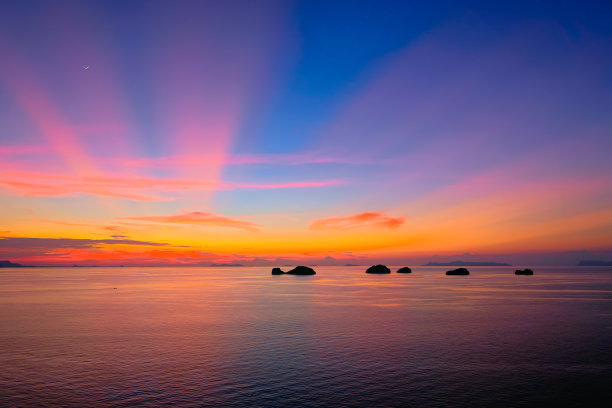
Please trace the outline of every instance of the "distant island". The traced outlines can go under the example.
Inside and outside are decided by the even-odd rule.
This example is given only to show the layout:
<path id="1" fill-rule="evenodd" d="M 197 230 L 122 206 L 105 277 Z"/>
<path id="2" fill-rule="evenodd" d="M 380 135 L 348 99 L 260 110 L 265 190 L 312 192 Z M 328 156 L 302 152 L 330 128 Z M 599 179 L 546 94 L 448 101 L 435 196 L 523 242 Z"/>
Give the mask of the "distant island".
<path id="1" fill-rule="evenodd" d="M 450 262 L 430 262 L 422 266 L 512 266 L 506 263 L 490 262 L 485 262 L 463 261 L 454 261 Z"/>
<path id="2" fill-rule="evenodd" d="M 576 265 L 579 266 L 612 266 L 612 261 L 592 260 L 582 260 Z"/>
<path id="3" fill-rule="evenodd" d="M 348 264 L 343 265 L 346 267 L 350 267 L 359 266 L 361 265 L 346 263 Z"/>
<path id="4" fill-rule="evenodd" d="M 214 263 L 209 266 L 211 267 L 241 267 L 245 266 L 243 264 L 227 263 Z"/>
<path id="5" fill-rule="evenodd" d="M 14 263 L 8 260 L 0 260 L 0 268 L 5 267 L 23 267 L 25 266 L 18 263 Z"/>

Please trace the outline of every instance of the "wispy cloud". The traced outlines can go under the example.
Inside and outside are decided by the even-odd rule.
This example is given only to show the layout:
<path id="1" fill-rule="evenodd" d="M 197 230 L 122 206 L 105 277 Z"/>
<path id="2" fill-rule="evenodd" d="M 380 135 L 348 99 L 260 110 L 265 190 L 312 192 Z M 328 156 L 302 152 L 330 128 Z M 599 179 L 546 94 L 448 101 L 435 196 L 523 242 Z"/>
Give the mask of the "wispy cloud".
<path id="1" fill-rule="evenodd" d="M 6 252 L 6 250 L 23 249 L 64 249 L 87 248 L 94 248 L 106 245 L 123 245 L 146 246 L 167 246 L 167 243 L 163 243 L 122 239 L 101 239 L 103 240 L 89 239 L 57 238 L 14 237 L 0 237 L 0 251 Z"/>
<path id="2" fill-rule="evenodd" d="M 203 163 L 230 165 L 251 165 L 255 164 L 272 165 L 299 165 L 328 163 L 343 164 L 362 164 L 371 162 L 367 158 L 363 157 L 313 152 L 306 152 L 304 153 L 280 154 L 253 154 L 231 155 L 224 157 L 208 154 L 188 154 L 168 156 L 132 158 L 111 158 L 107 160 L 119 166 L 163 169 L 172 168 L 183 165 L 197 165 Z"/>
<path id="3" fill-rule="evenodd" d="M 22 146 L 0 146 L 0 155 L 19 155 L 24 154 L 39 153 L 45 151 L 44 147 L 40 146 L 31 146 L 26 145 Z"/>
<path id="4" fill-rule="evenodd" d="M 78 223 L 66 221 L 58 220 L 42 219 L 34 218 L 30 221 L 48 223 L 65 226 L 76 227 L 99 227 L 99 226 L 92 224 Z"/>
<path id="5" fill-rule="evenodd" d="M 122 198 L 139 201 L 167 201 L 171 199 L 162 195 L 174 192 L 250 189 L 275 189 L 323 187 L 341 184 L 344 180 L 303 181 L 276 183 L 214 183 L 193 179 L 166 177 L 127 177 L 123 175 L 110 174 L 102 176 L 87 176 L 81 177 L 56 173 L 32 171 L 23 171 L 5 167 L 1 168 L 0 185 L 4 185 L 22 196 L 43 196 L 52 197 L 79 194 L 88 194 L 102 196 Z"/>
<path id="6" fill-rule="evenodd" d="M 366 212 L 344 217 L 334 217 L 315 220 L 310 224 L 310 229 L 315 230 L 343 230 L 363 228 L 381 228 L 394 229 L 405 223 L 405 217 L 392 217 L 380 212 Z"/>
<path id="7" fill-rule="evenodd" d="M 186 212 L 178 215 L 162 216 L 123 217 L 122 219 L 160 223 L 179 224 L 197 225 L 236 228 L 252 231 L 258 231 L 261 226 L 255 223 L 234 218 L 227 217 L 208 212 Z"/>
<path id="8" fill-rule="evenodd" d="M 332 186 L 335 185 L 342 184 L 345 182 L 342 180 L 328 180 L 324 181 L 298 182 L 276 183 L 248 183 L 228 184 L 220 187 L 223 189 L 244 189 L 274 189 L 297 188 L 320 187 Z"/>

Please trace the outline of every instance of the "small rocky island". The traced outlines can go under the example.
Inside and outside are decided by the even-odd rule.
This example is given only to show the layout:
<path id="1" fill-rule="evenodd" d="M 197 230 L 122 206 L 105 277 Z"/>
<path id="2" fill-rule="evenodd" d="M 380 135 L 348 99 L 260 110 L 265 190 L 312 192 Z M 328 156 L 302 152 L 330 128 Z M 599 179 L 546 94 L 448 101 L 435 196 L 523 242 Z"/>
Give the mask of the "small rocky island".
<path id="1" fill-rule="evenodd" d="M 526 268 L 528 269 L 521 270 L 517 270 L 515 271 L 515 275 L 532 275 L 534 274 L 533 270 Z"/>
<path id="2" fill-rule="evenodd" d="M 390 269 L 387 266 L 379 264 L 369 267 L 366 271 L 366 273 L 375 274 L 386 274 L 391 273 Z"/>
<path id="3" fill-rule="evenodd" d="M 459 269 L 450 270 L 446 272 L 446 275 L 467 275 L 471 274 L 469 272 L 466 268 L 457 268 Z"/>
<path id="4" fill-rule="evenodd" d="M 299 275 L 315 275 L 316 273 L 312 268 L 305 266 L 298 266 L 293 269 L 286 272 L 283 271 L 279 268 L 273 268 L 272 271 L 272 275 L 280 275 L 284 274 Z"/>
<path id="5" fill-rule="evenodd" d="M 412 273 L 412 272 L 411 268 L 407 267 L 402 267 L 397 270 L 397 273 Z"/>

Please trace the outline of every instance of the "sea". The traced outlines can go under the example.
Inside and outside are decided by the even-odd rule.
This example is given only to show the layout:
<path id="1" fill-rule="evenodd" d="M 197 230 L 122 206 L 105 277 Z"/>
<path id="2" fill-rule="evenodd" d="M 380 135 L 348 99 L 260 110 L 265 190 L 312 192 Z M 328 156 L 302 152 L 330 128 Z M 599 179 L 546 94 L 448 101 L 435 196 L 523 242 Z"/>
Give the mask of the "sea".
<path id="1" fill-rule="evenodd" d="M 514 276 L 515 267 L 471 267 L 469 276 L 445 276 L 446 267 L 413 267 L 412 274 L 365 275 L 365 267 L 315 267 L 316 276 L 272 276 L 270 267 L 91 267 L 72 268 L 0 268 L 0 407 L 493 407 L 610 407 L 612 394 L 612 267 L 535 267 L 533 276 Z"/>

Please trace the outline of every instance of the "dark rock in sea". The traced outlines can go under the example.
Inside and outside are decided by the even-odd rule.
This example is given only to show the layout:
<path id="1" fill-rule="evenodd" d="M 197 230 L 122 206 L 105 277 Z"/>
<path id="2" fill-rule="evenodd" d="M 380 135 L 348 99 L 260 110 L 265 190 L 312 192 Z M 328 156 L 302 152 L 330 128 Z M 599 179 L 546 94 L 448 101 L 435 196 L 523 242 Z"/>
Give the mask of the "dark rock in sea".
<path id="1" fill-rule="evenodd" d="M 532 275 L 534 274 L 533 270 L 529 269 L 526 269 L 522 270 L 517 270 L 515 271 L 515 275 Z"/>
<path id="2" fill-rule="evenodd" d="M 369 267 L 366 271 L 366 273 L 377 274 L 386 274 L 391 273 L 390 269 L 384 265 L 378 264 L 380 265 L 376 265 Z"/>
<path id="3" fill-rule="evenodd" d="M 469 275 L 469 271 L 465 268 L 459 268 L 457 269 L 451 270 L 446 272 L 446 275 Z"/>
<path id="4" fill-rule="evenodd" d="M 299 275 L 315 275 L 316 273 L 312 268 L 305 266 L 298 266 L 293 269 L 289 271 L 285 272 L 283 271 L 279 268 L 273 268 L 272 271 L 272 275 L 280 275 L 284 274 Z"/>
<path id="5" fill-rule="evenodd" d="M 286 273 L 286 274 L 299 275 L 315 275 L 316 273 L 312 268 L 305 266 L 297 266 L 297 267 L 287 272 Z"/>
<path id="6" fill-rule="evenodd" d="M 411 268 L 407 267 L 402 267 L 397 270 L 397 273 L 412 273 L 412 272 Z"/>

